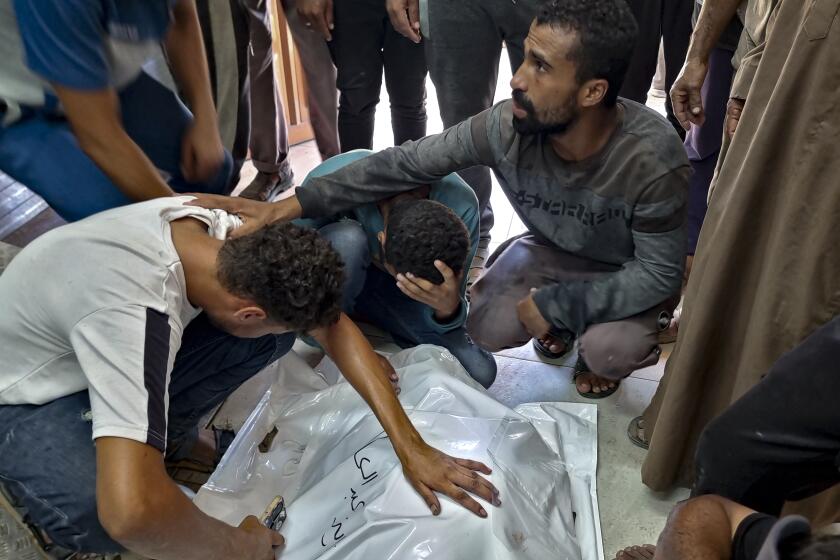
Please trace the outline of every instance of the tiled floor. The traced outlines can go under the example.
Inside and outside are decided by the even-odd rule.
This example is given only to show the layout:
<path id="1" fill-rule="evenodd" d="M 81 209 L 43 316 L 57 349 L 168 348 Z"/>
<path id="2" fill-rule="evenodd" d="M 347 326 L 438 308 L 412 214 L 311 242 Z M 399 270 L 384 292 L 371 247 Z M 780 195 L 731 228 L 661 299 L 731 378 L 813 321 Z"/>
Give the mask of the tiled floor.
<path id="1" fill-rule="evenodd" d="M 640 467 L 646 452 L 630 443 L 625 431 L 630 420 L 642 412 L 654 393 L 661 377 L 670 348 L 666 348 L 658 365 L 637 372 L 623 382 L 619 391 L 611 397 L 599 402 L 599 456 L 598 487 L 605 553 L 611 559 L 619 549 L 633 544 L 654 543 L 673 504 L 687 496 L 687 491 L 680 490 L 668 495 L 652 493 L 640 482 Z M 489 393 L 511 408 L 523 402 L 546 401 L 585 401 L 577 395 L 571 378 L 575 355 L 550 363 L 538 358 L 530 345 L 497 353 L 498 376 Z M 526 230 L 499 187 L 495 188 L 491 200 L 495 213 L 491 249 L 495 249 L 504 240 Z M 235 399 L 226 404 L 216 419 L 218 423 L 236 426 L 244 420 L 251 402 L 272 381 L 271 371 L 250 382 Z M 320 161 L 313 142 L 309 142 L 292 148 L 292 163 L 298 182 Z M 377 114 L 374 148 L 381 149 L 392 145 L 387 94 L 384 90 Z M 335 367 L 318 352 L 299 342 L 294 347 L 310 364 L 328 375 L 335 375 Z M 428 84 L 428 133 L 434 133 L 443 130 L 433 86 Z M 399 349 L 380 331 L 368 326 L 362 326 L 376 348 L 386 354 Z M 506 99 L 509 95 L 510 69 L 502 63 L 496 100 Z M 664 114 L 664 99 L 651 97 L 648 104 Z M 253 176 L 253 168 L 243 170 L 243 185 Z"/>

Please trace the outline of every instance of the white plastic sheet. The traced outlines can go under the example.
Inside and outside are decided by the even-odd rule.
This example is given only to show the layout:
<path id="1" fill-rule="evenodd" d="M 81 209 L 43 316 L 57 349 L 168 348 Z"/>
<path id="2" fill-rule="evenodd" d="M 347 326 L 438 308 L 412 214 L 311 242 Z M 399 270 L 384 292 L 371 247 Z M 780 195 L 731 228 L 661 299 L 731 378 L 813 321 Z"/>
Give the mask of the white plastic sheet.
<path id="1" fill-rule="evenodd" d="M 422 346 L 390 357 L 401 378 L 401 401 L 424 440 L 450 455 L 483 461 L 494 470 L 490 478 L 500 491 L 502 507 L 482 503 L 490 518 L 481 519 L 442 496 L 442 512 L 436 518 L 405 479 L 389 440 L 366 404 L 346 381 L 331 386 L 293 355 L 282 364 L 280 379 L 246 422 L 216 472 L 198 494 L 196 504 L 208 514 L 235 525 L 247 515 L 260 515 L 276 495 L 285 496 L 289 517 L 282 531 L 288 544 L 279 556 L 285 560 L 345 559 L 507 559 L 603 560 L 595 485 L 597 434 L 595 405 L 544 403 L 525 404 L 512 411 L 499 403 L 472 381 L 452 356 L 438 347 Z M 279 430 L 270 450 L 262 454 L 257 446 L 274 425 Z"/>

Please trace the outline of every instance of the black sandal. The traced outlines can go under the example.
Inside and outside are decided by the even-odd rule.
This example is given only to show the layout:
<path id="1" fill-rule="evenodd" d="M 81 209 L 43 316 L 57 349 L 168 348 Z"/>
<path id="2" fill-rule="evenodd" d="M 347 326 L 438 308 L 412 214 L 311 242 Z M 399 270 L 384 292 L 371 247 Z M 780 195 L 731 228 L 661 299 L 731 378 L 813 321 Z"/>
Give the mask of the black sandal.
<path id="1" fill-rule="evenodd" d="M 642 415 L 635 418 L 628 424 L 627 433 L 628 437 L 633 444 L 645 450 L 649 449 L 649 442 L 646 438 Z"/>
<path id="2" fill-rule="evenodd" d="M 566 355 L 573 349 L 575 337 L 570 331 L 562 331 L 553 329 L 549 332 L 549 336 L 563 343 L 565 349 L 561 352 L 553 352 L 537 338 L 533 338 L 532 341 L 533 346 L 536 352 L 547 359 L 559 359 Z"/>
<path id="3" fill-rule="evenodd" d="M 592 373 L 582 359 L 579 357 L 574 368 L 573 381 L 575 383 L 577 392 L 581 397 L 594 400 L 598 400 L 606 398 L 614 394 L 619 389 L 621 382 L 620 380 L 614 381 L 615 386 L 599 392 L 590 391 L 585 393 L 577 389 L 576 381 L 578 377 L 585 374 Z"/>

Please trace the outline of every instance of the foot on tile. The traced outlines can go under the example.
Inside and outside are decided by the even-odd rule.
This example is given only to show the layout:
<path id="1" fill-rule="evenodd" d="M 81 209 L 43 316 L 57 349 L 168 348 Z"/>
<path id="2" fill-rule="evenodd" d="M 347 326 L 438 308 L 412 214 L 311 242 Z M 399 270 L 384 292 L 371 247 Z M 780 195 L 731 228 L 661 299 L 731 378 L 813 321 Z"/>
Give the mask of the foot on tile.
<path id="1" fill-rule="evenodd" d="M 651 545 L 644 545 L 638 546 L 629 547 L 617 553 L 615 560 L 651 560 L 654 558 L 655 550 L 655 546 Z"/>
<path id="2" fill-rule="evenodd" d="M 610 396 L 616 392 L 620 384 L 620 381 L 612 380 L 597 375 L 590 371 L 585 361 L 579 356 L 574 368 L 573 378 L 579 395 L 585 398 L 594 399 L 602 399 Z"/>
<path id="3" fill-rule="evenodd" d="M 559 359 L 573 349 L 575 338 L 573 334 L 568 331 L 556 331 L 552 329 L 548 334 L 543 337 L 532 339 L 534 349 L 537 353 L 546 358 L 551 359 Z"/>
<path id="4" fill-rule="evenodd" d="M 627 433 L 628 437 L 633 444 L 643 449 L 649 449 L 649 441 L 645 429 L 645 423 L 642 416 L 638 416 L 632 420 L 628 426 Z"/>
<path id="5" fill-rule="evenodd" d="M 618 387 L 618 382 L 601 377 L 591 372 L 583 371 L 575 374 L 575 382 L 578 393 L 587 398 L 604 398 L 613 394 Z"/>
<path id="6" fill-rule="evenodd" d="M 281 173 L 272 173 L 258 172 L 256 176 L 253 180 L 240 194 L 241 197 L 260 201 L 270 201 L 293 185 L 293 175 L 291 171 Z"/>

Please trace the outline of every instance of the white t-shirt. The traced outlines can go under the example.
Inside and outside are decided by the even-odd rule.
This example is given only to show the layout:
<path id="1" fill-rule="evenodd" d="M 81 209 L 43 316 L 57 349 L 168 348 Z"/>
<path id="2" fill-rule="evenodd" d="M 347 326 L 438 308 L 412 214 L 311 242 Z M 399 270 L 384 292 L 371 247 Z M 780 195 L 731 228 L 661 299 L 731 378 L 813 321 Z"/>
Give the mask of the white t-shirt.
<path id="1" fill-rule="evenodd" d="M 170 221 L 190 216 L 207 223 L 210 235 L 222 239 L 242 221 L 223 212 L 182 205 L 189 197 L 159 199 L 114 209 L 57 229 L 38 238 L 17 255 L 0 278 L 0 404 L 42 404 L 84 390 L 89 390 L 93 420 L 93 437 L 116 436 L 144 442 L 165 451 L 169 376 L 186 325 L 201 311 L 189 303 L 182 265 L 171 238 Z"/>

